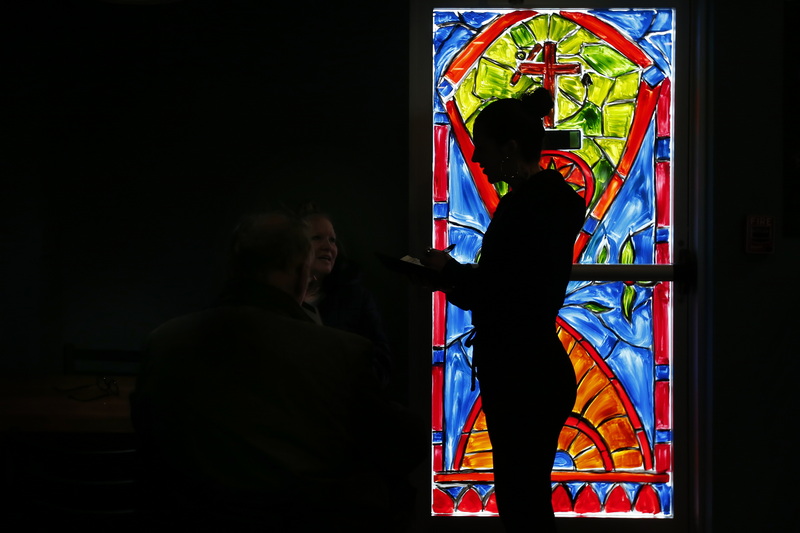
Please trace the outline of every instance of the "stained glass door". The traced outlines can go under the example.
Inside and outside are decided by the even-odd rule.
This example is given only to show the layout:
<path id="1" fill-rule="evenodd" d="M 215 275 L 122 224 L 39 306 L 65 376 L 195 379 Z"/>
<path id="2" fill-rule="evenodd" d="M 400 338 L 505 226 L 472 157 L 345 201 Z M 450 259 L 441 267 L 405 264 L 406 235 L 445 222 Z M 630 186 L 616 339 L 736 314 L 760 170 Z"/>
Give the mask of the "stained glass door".
<path id="1" fill-rule="evenodd" d="M 585 201 L 587 218 L 574 246 L 575 268 L 557 324 L 558 334 L 575 368 L 579 398 L 561 433 L 553 469 L 553 504 L 558 516 L 611 516 L 665 518 L 673 517 L 672 334 L 672 164 L 675 13 L 673 9 L 515 9 L 435 9 L 433 15 L 433 103 L 432 242 L 437 249 L 456 243 L 454 257 L 462 262 L 476 262 L 483 235 L 505 190 L 488 185 L 480 168 L 472 162 L 472 122 L 483 107 L 496 98 L 515 97 L 544 85 L 555 97 L 555 110 L 545 123 L 551 142 L 543 154 L 542 166 L 557 169 Z M 471 330 L 471 314 L 447 303 L 443 293 L 433 294 L 432 367 L 432 515 L 496 515 L 493 487 L 491 442 L 482 412 L 480 390 L 470 390 L 471 349 L 461 342 Z M 535 424 L 535 413 L 520 425 Z"/>

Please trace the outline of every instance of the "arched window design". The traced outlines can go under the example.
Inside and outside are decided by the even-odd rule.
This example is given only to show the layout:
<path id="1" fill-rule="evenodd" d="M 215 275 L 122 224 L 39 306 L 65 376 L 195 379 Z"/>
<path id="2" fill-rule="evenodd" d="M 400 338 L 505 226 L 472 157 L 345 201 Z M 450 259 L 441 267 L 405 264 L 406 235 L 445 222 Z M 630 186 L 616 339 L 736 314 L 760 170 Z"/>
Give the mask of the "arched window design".
<path id="1" fill-rule="evenodd" d="M 438 9 L 433 11 L 433 173 L 432 184 L 433 244 L 438 248 L 457 243 L 453 256 L 461 262 L 476 262 L 483 234 L 505 189 L 487 184 L 480 167 L 472 163 L 472 124 L 479 111 L 494 98 L 514 97 L 544 85 L 555 97 L 555 112 L 544 121 L 548 134 L 542 164 L 560 171 L 586 202 L 586 221 L 575 243 L 573 276 L 557 324 L 558 333 L 575 367 L 579 398 L 562 431 L 553 469 L 553 503 L 558 516 L 611 516 L 672 517 L 674 512 L 673 473 L 671 316 L 672 210 L 673 50 L 676 14 L 670 9 L 576 10 Z M 491 443 L 482 414 L 480 389 L 471 390 L 471 349 L 461 342 L 471 330 L 471 314 L 448 304 L 442 292 L 433 295 L 432 370 L 433 515 L 494 514 Z M 536 413 L 521 423 L 520 432 L 536 425 Z M 531 376 L 530 387 L 547 376 Z"/>

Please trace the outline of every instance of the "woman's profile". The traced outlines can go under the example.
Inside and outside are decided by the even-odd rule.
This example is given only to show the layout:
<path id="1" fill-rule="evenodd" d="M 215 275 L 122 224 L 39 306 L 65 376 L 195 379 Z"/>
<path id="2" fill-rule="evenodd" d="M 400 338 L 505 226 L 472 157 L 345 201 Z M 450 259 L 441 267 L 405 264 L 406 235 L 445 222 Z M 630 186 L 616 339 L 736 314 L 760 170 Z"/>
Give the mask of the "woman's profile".
<path id="1" fill-rule="evenodd" d="M 473 312 L 473 372 L 480 385 L 482 403 L 492 446 L 496 499 L 501 519 L 507 531 L 556 531 L 551 499 L 551 474 L 559 433 L 576 399 L 576 381 L 572 365 L 556 333 L 555 319 L 564 299 L 571 268 L 574 242 L 586 214 L 583 200 L 556 170 L 539 168 L 544 132 L 542 119 L 554 107 L 550 92 L 540 88 L 519 98 L 496 99 L 482 110 L 473 124 L 474 153 L 472 160 L 480 165 L 489 183 L 506 182 L 510 188 L 500 201 L 483 238 L 478 264 L 461 264 L 442 250 L 429 250 L 420 261 L 440 272 L 448 302 Z"/>

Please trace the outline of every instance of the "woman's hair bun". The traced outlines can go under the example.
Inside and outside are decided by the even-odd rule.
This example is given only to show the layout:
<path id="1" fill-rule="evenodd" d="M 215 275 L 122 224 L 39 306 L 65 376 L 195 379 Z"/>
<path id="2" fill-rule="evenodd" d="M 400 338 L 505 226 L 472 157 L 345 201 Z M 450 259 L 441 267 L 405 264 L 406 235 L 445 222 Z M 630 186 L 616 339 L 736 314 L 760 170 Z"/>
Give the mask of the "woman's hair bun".
<path id="1" fill-rule="evenodd" d="M 547 115 L 553 107 L 554 103 L 550 92 L 542 87 L 538 87 L 533 93 L 527 93 L 520 98 L 521 101 L 527 110 L 539 119 Z"/>

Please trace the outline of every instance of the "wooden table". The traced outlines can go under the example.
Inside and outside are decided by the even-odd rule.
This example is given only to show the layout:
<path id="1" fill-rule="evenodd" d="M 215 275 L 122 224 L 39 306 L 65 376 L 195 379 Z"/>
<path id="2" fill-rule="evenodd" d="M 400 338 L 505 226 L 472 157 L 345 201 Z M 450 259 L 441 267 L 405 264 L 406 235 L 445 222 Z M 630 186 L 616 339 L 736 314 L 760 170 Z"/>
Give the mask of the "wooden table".
<path id="1" fill-rule="evenodd" d="M 129 433 L 133 431 L 130 416 L 129 396 L 135 386 L 135 376 L 106 376 L 106 382 L 97 383 L 97 375 L 72 375 L 54 374 L 33 376 L 0 376 L 0 432 L 111 433 Z M 110 383 L 113 379 L 119 394 L 109 394 L 100 387 Z"/>

